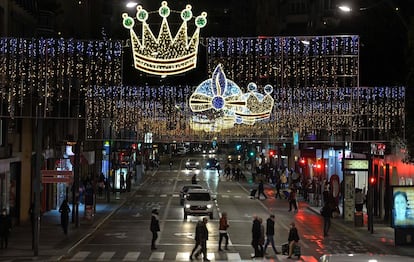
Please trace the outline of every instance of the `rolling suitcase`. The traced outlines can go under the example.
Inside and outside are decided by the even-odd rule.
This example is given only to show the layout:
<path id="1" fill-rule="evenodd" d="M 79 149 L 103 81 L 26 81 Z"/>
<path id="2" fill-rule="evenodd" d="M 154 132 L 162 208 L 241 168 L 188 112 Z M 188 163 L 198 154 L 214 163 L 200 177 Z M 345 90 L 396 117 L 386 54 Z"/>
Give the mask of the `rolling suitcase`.
<path id="1" fill-rule="evenodd" d="M 300 244 L 299 246 L 298 244 L 294 246 L 293 255 L 293 256 L 297 256 L 298 260 L 301 256 L 301 251 Z M 281 247 L 282 247 L 282 254 L 284 255 L 288 255 L 289 253 L 289 244 L 287 243 L 283 243 Z"/>

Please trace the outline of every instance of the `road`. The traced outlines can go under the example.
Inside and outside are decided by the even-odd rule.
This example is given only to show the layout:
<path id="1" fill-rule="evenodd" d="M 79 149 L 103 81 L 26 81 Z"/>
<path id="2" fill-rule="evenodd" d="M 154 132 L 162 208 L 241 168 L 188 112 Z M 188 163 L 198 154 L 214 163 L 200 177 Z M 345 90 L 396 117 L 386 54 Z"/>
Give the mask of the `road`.
<path id="1" fill-rule="evenodd" d="M 317 261 L 320 256 L 325 253 L 367 253 L 380 254 L 393 252 L 372 243 L 345 229 L 340 227 L 331 228 L 330 237 L 324 238 L 322 233 L 323 221 L 321 216 L 306 208 L 307 204 L 300 201 L 298 213 L 288 212 L 288 200 L 270 197 L 266 200 L 250 199 L 248 190 L 257 186 L 244 181 L 236 182 L 217 175 L 217 170 L 184 170 L 185 158 L 178 158 L 171 171 L 167 164 L 152 172 L 124 204 L 119 207 L 97 230 L 84 241 L 72 249 L 70 253 L 64 257 L 62 261 L 189 261 L 189 255 L 194 245 L 194 236 L 195 226 L 200 217 L 189 216 L 187 220 L 183 220 L 183 208 L 179 202 L 179 192 L 183 185 L 191 183 L 191 176 L 197 171 L 198 183 L 209 189 L 216 198 L 214 216 L 207 225 L 209 231 L 208 250 L 208 259 L 218 261 L 250 261 L 253 250 L 250 245 L 251 237 L 252 216 L 257 215 L 263 218 L 264 223 L 271 213 L 276 215 L 275 231 L 275 241 L 280 252 L 280 245 L 287 241 L 290 222 L 295 221 L 301 238 L 302 261 Z M 218 252 L 218 226 L 219 214 L 224 211 L 228 213 L 230 228 L 228 229 L 230 240 L 229 251 Z M 150 244 L 152 235 L 149 230 L 151 211 L 155 208 L 159 209 L 161 231 L 159 235 L 157 250 L 151 251 Z M 266 261 L 282 261 L 287 259 L 285 255 L 274 255 L 272 249 L 268 247 Z M 274 195 L 271 186 L 266 186 L 266 193 L 270 196 Z M 206 159 L 200 158 L 201 167 L 203 167 Z M 221 167 L 225 164 L 221 159 Z"/>

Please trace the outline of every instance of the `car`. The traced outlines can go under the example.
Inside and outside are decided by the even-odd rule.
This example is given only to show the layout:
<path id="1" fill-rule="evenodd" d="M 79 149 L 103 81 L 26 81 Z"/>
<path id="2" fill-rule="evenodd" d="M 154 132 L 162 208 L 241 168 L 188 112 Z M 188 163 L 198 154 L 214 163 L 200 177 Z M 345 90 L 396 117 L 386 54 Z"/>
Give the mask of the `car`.
<path id="1" fill-rule="evenodd" d="M 188 159 L 185 164 L 186 169 L 198 169 L 199 167 L 199 161 L 198 161 L 195 159 Z"/>
<path id="2" fill-rule="evenodd" d="M 201 216 L 209 216 L 213 220 L 213 212 L 214 200 L 209 190 L 207 189 L 189 189 L 186 194 L 184 200 L 184 219 L 187 219 L 188 215 Z"/>
<path id="3" fill-rule="evenodd" d="M 218 165 L 218 160 L 215 158 L 211 158 L 207 159 L 205 167 L 207 169 L 216 169 Z"/>
<path id="4" fill-rule="evenodd" d="M 321 256 L 319 260 L 319 262 L 363 262 L 374 262 L 372 261 L 379 262 L 392 262 L 396 261 L 403 262 L 413 261 L 413 258 L 404 256 L 394 255 L 372 254 L 326 254 L 322 256 Z"/>
<path id="5" fill-rule="evenodd" d="M 184 185 L 180 191 L 180 205 L 183 205 L 184 204 L 184 200 L 187 193 L 189 189 L 200 189 L 204 188 L 200 185 L 196 184 L 191 184 L 189 185 Z"/>

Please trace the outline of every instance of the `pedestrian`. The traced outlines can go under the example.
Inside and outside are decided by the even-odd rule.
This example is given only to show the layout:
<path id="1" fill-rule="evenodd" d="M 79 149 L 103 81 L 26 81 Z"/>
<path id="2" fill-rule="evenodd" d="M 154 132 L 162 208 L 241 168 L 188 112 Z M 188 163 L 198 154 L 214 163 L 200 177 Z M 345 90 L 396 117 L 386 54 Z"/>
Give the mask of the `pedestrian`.
<path id="1" fill-rule="evenodd" d="M 324 227 L 323 229 L 324 237 L 327 237 L 331 224 L 331 220 L 333 209 L 330 201 L 327 201 L 324 205 L 321 210 L 321 215 L 323 216 L 324 220 Z"/>
<path id="2" fill-rule="evenodd" d="M 195 173 L 192 177 L 192 184 L 197 184 L 197 178 Z"/>
<path id="3" fill-rule="evenodd" d="M 153 209 L 155 210 L 152 210 L 152 215 L 151 219 L 150 230 L 152 233 L 151 250 L 155 250 L 157 249 L 155 243 L 158 238 L 158 232 L 160 231 L 159 218 L 158 216 L 159 214 L 157 209 Z"/>
<path id="4" fill-rule="evenodd" d="M 296 190 L 293 186 L 291 189 L 291 191 L 288 198 L 289 204 L 289 210 L 288 210 L 289 212 L 292 211 L 292 205 L 294 208 L 296 213 L 298 211 L 296 195 Z"/>
<path id="5" fill-rule="evenodd" d="M 208 221 L 208 217 L 204 217 L 202 220 L 197 223 L 195 235 L 195 240 L 196 242 L 194 247 L 191 253 L 190 258 L 191 262 L 193 259 L 193 254 L 197 260 L 201 252 L 202 254 L 203 252 L 203 261 L 209 262 L 210 261 L 207 257 L 207 248 L 206 244 L 208 239 L 208 230 L 206 225 Z M 201 250 L 197 250 L 200 246 Z"/>
<path id="6" fill-rule="evenodd" d="M 275 184 L 275 188 L 276 190 L 275 197 L 277 200 L 278 196 L 281 200 L 282 198 L 280 191 L 281 187 L 280 179 L 277 179 L 276 183 Z"/>
<path id="7" fill-rule="evenodd" d="M 270 244 L 272 245 L 273 250 L 275 254 L 280 254 L 280 252 L 278 252 L 275 246 L 274 240 L 275 228 L 275 215 L 271 214 L 267 220 L 266 223 L 266 242 L 264 246 L 264 252 L 266 253 L 267 246 Z"/>
<path id="8" fill-rule="evenodd" d="M 219 246 L 218 250 L 222 252 L 221 245 L 223 238 L 225 238 L 225 250 L 228 250 L 228 245 L 229 239 L 227 231 L 227 229 L 229 226 L 227 218 L 227 213 L 225 212 L 223 212 L 219 222 Z"/>
<path id="9" fill-rule="evenodd" d="M 260 195 L 262 195 L 266 198 L 264 199 L 267 199 L 267 197 L 264 191 L 264 185 L 263 180 L 260 180 L 258 187 L 258 199 L 260 199 Z"/>
<path id="10" fill-rule="evenodd" d="M 260 216 L 259 218 L 260 226 L 260 231 L 259 248 L 259 252 L 261 257 L 265 256 L 264 255 L 264 250 L 265 234 L 265 229 L 263 224 L 263 220 Z"/>
<path id="11" fill-rule="evenodd" d="M 121 172 L 120 179 L 120 191 L 121 193 L 124 192 L 125 188 L 125 179 L 124 174 L 125 173 Z"/>
<path id="12" fill-rule="evenodd" d="M 256 216 L 254 216 L 252 228 L 252 240 L 251 244 L 254 249 L 254 254 L 252 257 L 252 258 L 261 257 L 260 251 L 259 249 L 259 245 L 261 234 L 261 227 L 259 218 Z"/>
<path id="13" fill-rule="evenodd" d="M 69 215 L 70 211 L 71 211 L 67 201 L 67 199 L 64 199 L 59 209 L 59 211 L 61 214 L 61 224 L 64 234 L 67 235 L 68 231 Z"/>
<path id="14" fill-rule="evenodd" d="M 355 193 L 355 208 L 357 212 L 359 212 L 363 211 L 363 205 L 365 201 L 365 196 L 360 188 L 356 188 Z"/>
<path id="15" fill-rule="evenodd" d="M 11 231 L 12 225 L 11 219 L 9 215 L 7 213 L 7 209 L 3 209 L 1 214 L 0 217 L 0 247 L 1 249 L 6 248 L 7 250 L 8 244 L 8 238 Z"/>
<path id="16" fill-rule="evenodd" d="M 288 257 L 286 258 L 291 258 L 293 254 L 293 252 L 295 245 L 297 245 L 299 240 L 300 240 L 298 232 L 294 222 L 293 222 L 289 225 L 291 226 L 289 232 L 288 238 L 289 250 Z"/>

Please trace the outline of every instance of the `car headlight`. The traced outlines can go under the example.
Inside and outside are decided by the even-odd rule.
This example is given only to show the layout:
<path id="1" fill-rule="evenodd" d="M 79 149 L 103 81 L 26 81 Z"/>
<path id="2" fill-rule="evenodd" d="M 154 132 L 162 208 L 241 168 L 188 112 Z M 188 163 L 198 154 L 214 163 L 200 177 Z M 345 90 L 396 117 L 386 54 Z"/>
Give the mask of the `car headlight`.
<path id="1" fill-rule="evenodd" d="M 199 162 L 196 162 L 196 165 L 199 165 Z"/>
<path id="2" fill-rule="evenodd" d="M 186 204 L 185 207 L 186 208 L 190 208 L 191 205 L 190 204 Z"/>
<path id="3" fill-rule="evenodd" d="M 186 161 L 186 165 L 189 165 L 191 163 L 187 162 Z"/>
<path id="4" fill-rule="evenodd" d="M 208 209 L 212 208 L 212 206 L 213 205 L 209 204 L 207 206 Z"/>

